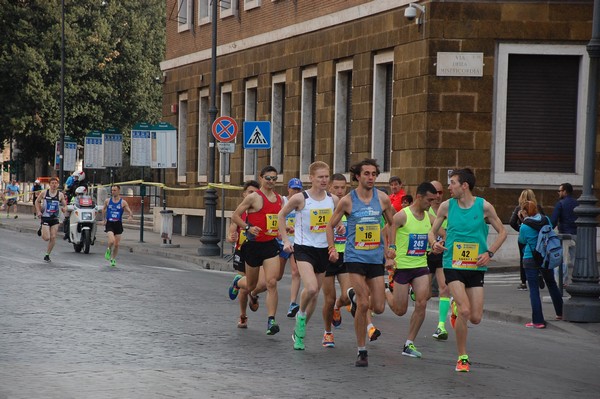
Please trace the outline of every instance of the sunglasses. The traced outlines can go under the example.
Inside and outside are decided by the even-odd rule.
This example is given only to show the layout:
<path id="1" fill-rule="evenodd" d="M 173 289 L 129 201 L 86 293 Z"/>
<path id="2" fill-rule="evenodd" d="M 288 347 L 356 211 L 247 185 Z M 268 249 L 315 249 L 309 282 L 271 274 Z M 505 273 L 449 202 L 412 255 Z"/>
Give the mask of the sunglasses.
<path id="1" fill-rule="evenodd" d="M 273 176 L 267 175 L 263 177 L 265 180 L 270 181 L 276 181 L 278 177 L 277 176 Z"/>

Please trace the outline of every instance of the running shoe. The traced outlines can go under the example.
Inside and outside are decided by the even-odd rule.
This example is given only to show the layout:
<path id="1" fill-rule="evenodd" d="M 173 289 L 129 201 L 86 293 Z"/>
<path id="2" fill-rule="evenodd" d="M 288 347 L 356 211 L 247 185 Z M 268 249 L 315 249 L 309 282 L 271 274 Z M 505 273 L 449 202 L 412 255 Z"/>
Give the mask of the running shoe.
<path id="1" fill-rule="evenodd" d="M 105 258 L 106 260 L 110 260 L 111 255 L 111 251 L 110 247 L 108 248 L 107 249 L 105 253 Z"/>
<path id="2" fill-rule="evenodd" d="M 248 319 L 247 316 L 240 316 L 240 317 L 238 321 L 237 327 L 239 328 L 243 328 L 244 329 L 248 327 L 247 320 Z"/>
<path id="3" fill-rule="evenodd" d="M 451 303 L 451 317 L 450 319 L 452 328 L 456 328 L 455 327 L 457 316 L 457 306 L 454 300 L 452 300 Z"/>
<path id="4" fill-rule="evenodd" d="M 521 285 L 520 283 L 517 289 L 521 291 L 526 291 L 527 289 L 527 285 L 525 283 L 521 283 Z"/>
<path id="5" fill-rule="evenodd" d="M 46 254 L 44 257 L 44 261 L 49 262 L 51 262 L 49 255 L 50 254 Z"/>
<path id="6" fill-rule="evenodd" d="M 463 357 L 459 358 L 456 364 L 455 371 L 462 372 L 469 372 L 470 370 L 470 362 L 468 356 Z"/>
<path id="7" fill-rule="evenodd" d="M 110 262 L 110 267 L 114 267 L 112 268 L 116 267 L 116 261 L 115 259 L 111 259 Z"/>
<path id="8" fill-rule="evenodd" d="M 353 288 L 351 286 L 347 291 L 347 295 L 351 303 L 351 304 L 347 306 L 348 312 L 349 310 L 354 318 L 355 314 L 357 306 L 354 300 L 355 294 L 355 292 Z"/>
<path id="9" fill-rule="evenodd" d="M 296 335 L 295 330 L 292 335 L 292 339 L 294 343 L 293 346 L 294 350 L 305 350 L 305 346 L 302 338 Z"/>
<path id="10" fill-rule="evenodd" d="M 432 335 L 434 339 L 439 340 L 447 340 L 448 338 L 448 333 L 444 327 L 440 326 L 438 326 L 436 330 Z"/>
<path id="11" fill-rule="evenodd" d="M 536 323 L 530 322 L 525 324 L 525 327 L 529 328 L 542 329 L 546 328 L 546 324 L 544 323 Z"/>
<path id="12" fill-rule="evenodd" d="M 323 347 L 331 348 L 335 348 L 334 339 L 333 333 L 324 333 L 323 339 L 322 342 Z"/>
<path id="13" fill-rule="evenodd" d="M 412 285 L 411 285 L 409 289 L 409 293 L 410 299 L 414 302 L 416 299 L 415 294 L 413 290 Z"/>
<path id="14" fill-rule="evenodd" d="M 304 338 L 306 333 L 306 325 L 307 317 L 298 315 L 296 317 L 295 331 L 294 329 L 295 335 L 301 338 Z"/>
<path id="15" fill-rule="evenodd" d="M 357 361 L 356 359 L 355 366 L 358 367 L 368 367 L 368 354 L 367 350 L 362 350 L 358 352 Z"/>
<path id="16" fill-rule="evenodd" d="M 238 282 L 242 277 L 242 275 L 238 274 L 237 274 L 234 278 L 228 290 L 230 300 L 235 300 L 237 297 L 239 292 L 239 288 L 237 284 Z"/>
<path id="17" fill-rule="evenodd" d="M 299 306 L 299 305 L 294 302 L 292 302 L 289 307 L 287 314 L 287 317 L 290 318 L 294 318 L 300 307 Z"/>
<path id="18" fill-rule="evenodd" d="M 342 322 L 342 318 L 341 313 L 339 308 L 335 308 L 334 306 L 333 313 L 332 322 L 333 326 L 337 328 L 338 327 L 340 326 Z"/>
<path id="19" fill-rule="evenodd" d="M 16 215 L 15 214 L 14 219 L 17 219 L 18 217 L 18 215 Z"/>
<path id="20" fill-rule="evenodd" d="M 418 351 L 413 343 L 408 344 L 410 345 L 405 345 L 402 352 L 402 355 L 411 357 L 416 358 L 421 358 L 422 356 L 421 352 Z"/>
<path id="21" fill-rule="evenodd" d="M 259 299 L 258 295 L 254 296 L 250 293 L 249 294 L 249 300 L 248 305 L 251 311 L 255 312 L 258 310 L 259 306 L 258 299 Z"/>
<path id="22" fill-rule="evenodd" d="M 277 334 L 280 330 L 279 326 L 278 325 L 275 321 L 274 319 L 269 319 L 268 322 L 268 327 L 266 333 L 268 335 L 273 335 Z"/>
<path id="23" fill-rule="evenodd" d="M 377 340 L 377 339 L 381 334 L 380 330 L 373 326 L 368 330 L 368 334 L 370 342 Z"/>
<path id="24" fill-rule="evenodd" d="M 40 236 L 42 235 L 42 228 L 41 225 L 37 232 L 37 235 Z"/>

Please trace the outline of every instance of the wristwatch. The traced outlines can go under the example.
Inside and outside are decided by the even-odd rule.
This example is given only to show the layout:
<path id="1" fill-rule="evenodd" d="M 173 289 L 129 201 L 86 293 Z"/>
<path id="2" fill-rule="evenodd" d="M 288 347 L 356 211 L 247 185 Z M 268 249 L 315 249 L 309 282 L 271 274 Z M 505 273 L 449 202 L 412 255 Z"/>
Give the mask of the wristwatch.
<path id="1" fill-rule="evenodd" d="M 487 252 L 489 256 L 489 258 L 493 258 L 494 254 L 494 252 L 488 250 Z"/>
<path id="2" fill-rule="evenodd" d="M 248 224 L 247 224 L 244 229 L 246 231 L 248 231 L 249 230 L 251 226 Z"/>

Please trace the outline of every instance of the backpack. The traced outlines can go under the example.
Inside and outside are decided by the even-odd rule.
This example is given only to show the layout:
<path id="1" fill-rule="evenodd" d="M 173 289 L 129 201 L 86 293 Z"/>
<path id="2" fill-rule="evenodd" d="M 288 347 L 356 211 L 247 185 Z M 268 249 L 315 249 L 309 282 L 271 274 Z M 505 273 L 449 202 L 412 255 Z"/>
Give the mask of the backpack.
<path id="1" fill-rule="evenodd" d="M 562 264 L 563 254 L 562 244 L 561 240 L 549 224 L 546 224 L 539 229 L 537 243 L 535 248 L 531 248 L 535 262 L 540 268 L 547 269 L 554 269 Z M 525 221 L 523 223 L 537 230 L 538 229 Z"/>

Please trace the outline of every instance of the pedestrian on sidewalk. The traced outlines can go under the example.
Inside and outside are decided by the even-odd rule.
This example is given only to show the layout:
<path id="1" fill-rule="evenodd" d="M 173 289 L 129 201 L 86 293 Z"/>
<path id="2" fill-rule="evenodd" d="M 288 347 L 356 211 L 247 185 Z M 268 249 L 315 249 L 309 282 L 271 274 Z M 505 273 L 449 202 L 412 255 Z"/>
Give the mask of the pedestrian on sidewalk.
<path id="1" fill-rule="evenodd" d="M 36 179 L 33 184 L 31 192 L 31 196 L 33 207 L 33 212 L 34 218 L 37 218 L 37 213 L 35 207 L 35 203 L 37 198 L 40 194 L 43 189 L 43 188 L 39 179 Z"/>
<path id="2" fill-rule="evenodd" d="M 555 279 L 553 270 L 541 268 L 534 259 L 533 252 L 537 244 L 539 230 L 546 225 L 551 225 L 550 219 L 546 216 L 541 215 L 538 211 L 538 204 L 534 201 L 526 201 L 521 205 L 520 216 L 523 221 L 520 227 L 519 236 L 518 240 L 524 247 L 523 263 L 529 286 L 531 309 L 532 307 L 532 321 L 525 324 L 525 326 L 531 328 L 542 329 L 546 327 L 546 322 L 543 315 L 542 306 L 540 298 L 538 279 L 538 274 L 542 276 L 549 291 L 556 314 L 556 320 L 562 320 L 563 299 Z"/>
<path id="3" fill-rule="evenodd" d="M 41 236 L 43 240 L 48 242 L 47 249 L 43 261 L 50 262 L 50 255 L 55 245 L 59 223 L 59 210 L 66 213 L 66 200 L 64 194 L 58 190 L 59 182 L 57 177 L 50 177 L 50 188 L 42 192 L 37 198 L 35 204 L 37 215 L 41 220 Z"/>
<path id="4" fill-rule="evenodd" d="M 105 226 L 105 232 L 107 233 L 108 245 L 105 255 L 105 259 L 109 261 L 111 267 L 116 267 L 116 258 L 118 251 L 123 230 L 122 218 L 124 211 L 128 211 L 128 220 L 133 221 L 133 214 L 131 209 L 126 201 L 120 197 L 120 186 L 114 184 L 111 188 L 111 196 L 105 200 L 102 212 L 103 223 Z"/>
<path id="5" fill-rule="evenodd" d="M 532 189 L 526 189 L 521 192 L 518 200 L 518 204 L 513 211 L 513 212 L 509 221 L 510 226 L 517 232 L 520 232 L 520 227 L 522 223 L 521 210 L 523 204 L 527 201 L 534 201 L 537 203 L 535 195 Z M 519 262 L 520 278 L 521 282 L 519 286 L 518 285 L 518 290 L 527 290 L 526 278 L 523 263 L 524 248 L 524 244 L 518 243 L 520 264 Z M 538 204 L 538 213 L 544 215 L 542 207 Z"/>
<path id="6" fill-rule="evenodd" d="M 6 185 L 5 189 L 6 209 L 7 212 L 5 217 L 10 218 L 10 208 L 13 207 L 14 213 L 14 218 L 17 219 L 18 217 L 17 213 L 18 213 L 17 205 L 20 188 L 18 184 L 16 179 L 13 179 L 10 183 Z"/>
<path id="7" fill-rule="evenodd" d="M 241 288 L 247 289 L 250 294 L 250 306 L 258 308 L 258 297 L 251 294 L 259 282 L 259 273 L 262 265 L 265 276 L 267 288 L 267 307 L 268 317 L 266 335 L 273 335 L 279 332 L 280 328 L 275 319 L 278 301 L 277 283 L 280 271 L 279 254 L 279 247 L 276 240 L 278 234 L 277 215 L 282 207 L 282 197 L 274 191 L 277 179 L 277 169 L 272 166 L 265 166 L 259 174 L 261 186 L 259 190 L 247 196 L 232 214 L 232 221 L 247 233 L 248 242 L 243 247 L 246 269 L 246 275 L 241 278 L 235 278 L 230 287 L 229 291 Z M 247 212 L 247 216 L 244 221 L 242 215 Z"/>
<path id="8" fill-rule="evenodd" d="M 579 205 L 577 200 L 573 198 L 573 186 L 569 183 L 562 183 L 559 187 L 558 191 L 559 199 L 554 208 L 552 215 L 550 219 L 553 226 L 557 227 L 559 234 L 565 234 L 570 235 L 570 239 L 563 239 L 563 249 L 564 259 L 562 267 L 563 279 L 563 285 L 567 286 L 570 282 L 569 270 L 573 270 L 575 259 L 576 242 L 577 232 L 577 225 L 575 222 L 577 218 L 573 210 Z M 555 268 L 555 277 L 558 278 L 559 268 Z"/>
<path id="9" fill-rule="evenodd" d="M 461 372 L 470 372 L 470 361 L 467 351 L 467 323 L 479 324 L 482 318 L 484 301 L 484 279 L 488 264 L 496 251 L 501 247 L 507 235 L 502 222 L 497 215 L 495 208 L 483 198 L 474 196 L 472 192 L 476 181 L 474 174 L 469 168 L 453 170 L 450 179 L 449 190 L 452 197 L 441 204 L 428 238 L 433 251 L 438 252 L 441 248 L 444 252 L 443 259 L 444 274 L 454 300 L 451 304 L 452 311 L 451 324 L 455 329 L 458 357 L 455 370 Z M 445 243 L 436 240 L 444 219 L 448 219 Z M 486 221 L 490 223 L 498 234 L 493 243 L 488 247 L 487 242 L 489 228 Z"/>

